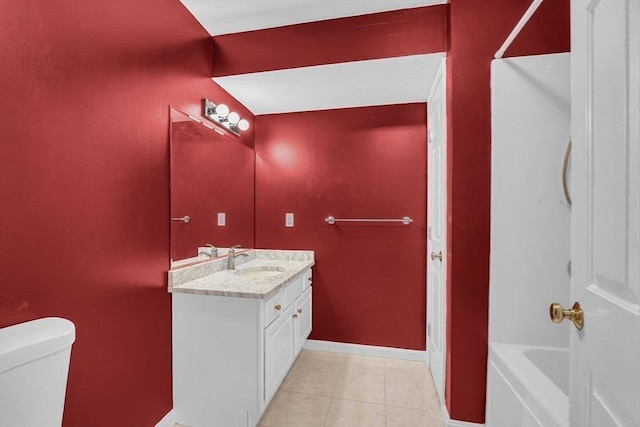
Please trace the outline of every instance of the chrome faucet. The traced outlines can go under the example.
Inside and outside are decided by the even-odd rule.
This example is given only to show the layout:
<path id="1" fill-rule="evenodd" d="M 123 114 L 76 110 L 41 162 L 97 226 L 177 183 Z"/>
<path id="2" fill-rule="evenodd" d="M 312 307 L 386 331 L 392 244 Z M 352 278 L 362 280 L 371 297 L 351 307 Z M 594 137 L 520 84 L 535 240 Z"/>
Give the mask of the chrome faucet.
<path id="1" fill-rule="evenodd" d="M 235 257 L 238 256 L 247 256 L 249 255 L 244 253 L 238 254 L 236 254 L 235 251 L 238 247 L 239 249 L 241 245 L 236 245 L 229 248 L 229 251 L 227 257 L 228 261 L 228 265 L 227 269 L 230 270 L 235 270 Z"/>
<path id="2" fill-rule="evenodd" d="M 209 243 L 208 243 L 205 245 L 211 248 L 210 252 L 206 251 L 200 251 L 199 250 L 198 255 L 205 255 L 212 259 L 213 258 L 218 256 L 218 252 L 217 248 L 213 245 Z"/>

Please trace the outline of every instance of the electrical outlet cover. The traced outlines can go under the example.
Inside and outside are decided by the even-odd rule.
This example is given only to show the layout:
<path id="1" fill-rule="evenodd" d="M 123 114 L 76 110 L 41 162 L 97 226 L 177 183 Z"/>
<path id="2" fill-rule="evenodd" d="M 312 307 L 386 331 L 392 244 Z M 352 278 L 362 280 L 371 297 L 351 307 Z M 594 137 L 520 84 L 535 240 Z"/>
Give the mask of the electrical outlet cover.
<path id="1" fill-rule="evenodd" d="M 294 213 L 286 213 L 285 216 L 285 226 L 288 227 L 294 227 Z"/>

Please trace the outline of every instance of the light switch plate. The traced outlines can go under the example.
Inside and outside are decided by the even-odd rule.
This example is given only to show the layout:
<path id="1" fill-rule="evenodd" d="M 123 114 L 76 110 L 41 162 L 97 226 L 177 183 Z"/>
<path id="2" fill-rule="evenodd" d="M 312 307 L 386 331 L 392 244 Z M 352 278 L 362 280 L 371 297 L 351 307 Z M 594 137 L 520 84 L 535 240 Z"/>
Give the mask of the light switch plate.
<path id="1" fill-rule="evenodd" d="M 294 227 L 294 213 L 285 213 L 285 227 Z"/>
<path id="2" fill-rule="evenodd" d="M 217 225 L 220 226 L 225 226 L 226 224 L 226 213 L 218 213 L 217 216 Z"/>

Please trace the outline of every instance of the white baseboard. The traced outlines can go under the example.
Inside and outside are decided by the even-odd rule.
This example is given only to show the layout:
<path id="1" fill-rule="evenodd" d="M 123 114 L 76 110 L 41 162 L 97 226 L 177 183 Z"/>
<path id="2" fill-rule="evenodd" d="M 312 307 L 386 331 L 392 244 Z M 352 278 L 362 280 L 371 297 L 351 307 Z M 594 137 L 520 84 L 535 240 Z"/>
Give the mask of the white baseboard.
<path id="1" fill-rule="evenodd" d="M 176 421 L 176 417 L 174 412 L 172 408 L 155 426 L 156 427 L 173 427 Z"/>
<path id="2" fill-rule="evenodd" d="M 333 352 L 337 352 L 367 356 L 380 357 L 399 359 L 420 361 L 425 362 L 425 351 L 402 349 L 387 347 L 365 345 L 345 343 L 314 340 L 307 340 L 303 347 L 306 349 Z"/>
<path id="3" fill-rule="evenodd" d="M 445 405 L 442 402 L 441 407 L 441 416 L 445 427 L 484 427 L 486 424 L 481 424 L 463 421 L 455 420 L 450 419 L 448 411 Z"/>

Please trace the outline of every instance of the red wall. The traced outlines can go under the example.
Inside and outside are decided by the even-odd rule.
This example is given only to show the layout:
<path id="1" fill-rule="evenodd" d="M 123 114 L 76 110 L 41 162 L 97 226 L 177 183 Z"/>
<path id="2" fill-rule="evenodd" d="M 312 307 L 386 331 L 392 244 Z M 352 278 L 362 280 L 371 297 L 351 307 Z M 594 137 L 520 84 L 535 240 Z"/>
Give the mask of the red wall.
<path id="1" fill-rule="evenodd" d="M 426 192 L 426 104 L 421 104 L 398 105 L 258 116 L 256 122 L 256 246 L 263 248 L 308 249 L 315 250 L 313 339 L 424 350 L 425 346 L 425 254 Z M 400 218 L 406 214 L 415 220 L 412 224 L 355 224 L 327 225 L 324 220 L 329 214 L 339 218 Z M 295 213 L 295 228 L 284 228 L 285 211 Z"/>
<path id="2" fill-rule="evenodd" d="M 447 61 L 448 139 L 447 166 L 448 170 L 447 303 L 447 318 L 446 403 L 451 419 L 484 423 L 487 351 L 490 199 L 490 151 L 491 147 L 490 108 L 490 63 L 494 55 L 530 4 L 530 0 L 450 0 L 450 48 Z M 565 52 L 569 50 L 569 0 L 564 0 L 544 1 L 505 56 L 516 56 L 546 53 Z"/>
<path id="3" fill-rule="evenodd" d="M 254 148 L 238 142 L 238 138 L 230 134 L 221 135 L 199 123 L 188 119 L 184 121 L 173 121 L 171 128 L 171 217 L 180 217 L 189 214 L 190 222 L 171 221 L 171 252 L 173 261 L 197 256 L 197 247 L 210 243 L 218 247 L 229 247 L 239 244 L 244 248 L 254 247 Z M 226 226 L 217 226 L 217 215 L 220 211 L 226 213 Z"/>
<path id="4" fill-rule="evenodd" d="M 210 81 L 212 59 L 210 37 L 176 0 L 139 0 L 121 3 L 78 0 L 33 0 L 28 2 L 0 1 L 0 94 L 0 323 L 0 327 L 44 316 L 65 316 L 77 325 L 77 338 L 72 353 L 64 420 L 65 426 L 152 426 L 171 409 L 171 299 L 166 290 L 166 273 L 169 263 L 169 103 L 190 114 L 199 115 L 201 98 L 221 99 L 244 116 L 252 116 Z"/>
<path id="5" fill-rule="evenodd" d="M 221 76 L 353 61 L 395 57 L 446 51 L 448 38 L 447 25 L 448 11 L 446 5 L 407 9 L 286 26 L 214 37 L 215 55 L 213 76 Z"/>

